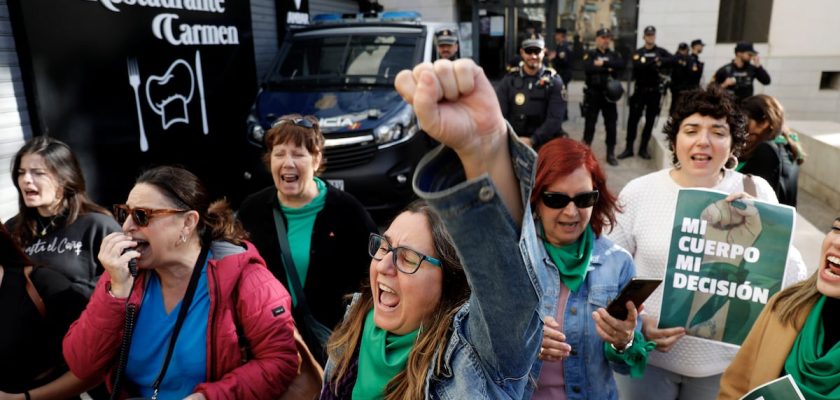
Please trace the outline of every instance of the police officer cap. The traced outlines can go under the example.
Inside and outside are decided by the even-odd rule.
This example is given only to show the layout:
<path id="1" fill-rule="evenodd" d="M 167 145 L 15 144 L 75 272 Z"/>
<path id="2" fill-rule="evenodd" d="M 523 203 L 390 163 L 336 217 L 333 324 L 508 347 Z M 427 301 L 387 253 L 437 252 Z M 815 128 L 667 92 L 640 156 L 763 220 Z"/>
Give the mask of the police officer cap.
<path id="1" fill-rule="evenodd" d="M 655 35 L 656 33 L 656 29 L 653 25 L 645 27 L 644 31 L 644 35 Z"/>
<path id="2" fill-rule="evenodd" d="M 743 52 L 747 52 L 751 53 L 758 54 L 758 52 L 754 50 L 753 43 L 749 42 L 738 42 L 735 48 L 735 53 Z"/>
<path id="3" fill-rule="evenodd" d="M 524 39 L 521 43 L 521 48 L 525 49 L 534 47 L 541 48 L 545 48 L 545 42 L 542 36 L 536 33 L 534 33 Z"/>
<path id="4" fill-rule="evenodd" d="M 607 28 L 601 28 L 596 32 L 596 36 L 599 37 L 610 37 L 612 36 L 611 31 Z"/>
<path id="5" fill-rule="evenodd" d="M 448 29 L 442 29 L 436 33 L 436 39 L 438 44 L 450 44 L 450 45 L 458 43 L 458 38 L 452 30 Z"/>
<path id="6" fill-rule="evenodd" d="M 684 42 L 680 42 L 678 46 L 678 50 L 686 50 L 688 49 L 688 45 Z"/>
<path id="7" fill-rule="evenodd" d="M 697 45 L 705 46 L 705 43 L 700 39 L 696 39 L 691 42 L 691 46 L 693 47 Z"/>

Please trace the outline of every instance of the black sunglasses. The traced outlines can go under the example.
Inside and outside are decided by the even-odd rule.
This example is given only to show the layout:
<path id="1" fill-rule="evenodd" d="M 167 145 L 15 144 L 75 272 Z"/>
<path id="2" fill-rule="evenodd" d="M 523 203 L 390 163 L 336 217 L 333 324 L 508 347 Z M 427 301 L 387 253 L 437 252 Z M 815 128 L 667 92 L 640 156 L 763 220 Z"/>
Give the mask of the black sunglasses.
<path id="1" fill-rule="evenodd" d="M 145 227 L 149 225 L 151 219 L 156 216 L 187 212 L 188 210 L 162 209 L 136 208 L 132 208 L 125 204 L 113 205 L 114 215 L 116 219 L 122 226 L 125 222 L 130 214 L 136 224 L 141 227 Z"/>
<path id="2" fill-rule="evenodd" d="M 541 197 L 544 204 L 548 207 L 554 209 L 561 209 L 566 207 L 571 202 L 573 202 L 577 208 L 588 208 L 594 206 L 599 197 L 599 190 L 592 190 L 594 191 L 579 193 L 572 197 L 564 193 L 556 192 L 543 192 Z"/>
<path id="3" fill-rule="evenodd" d="M 543 50 L 542 48 L 534 47 L 529 47 L 522 50 L 527 54 L 534 55 L 540 54 Z"/>
<path id="4" fill-rule="evenodd" d="M 310 119 L 306 118 L 279 118 L 272 124 L 272 128 L 280 124 L 285 123 L 292 123 L 297 126 L 306 128 L 310 129 L 314 128 L 314 123 Z"/>

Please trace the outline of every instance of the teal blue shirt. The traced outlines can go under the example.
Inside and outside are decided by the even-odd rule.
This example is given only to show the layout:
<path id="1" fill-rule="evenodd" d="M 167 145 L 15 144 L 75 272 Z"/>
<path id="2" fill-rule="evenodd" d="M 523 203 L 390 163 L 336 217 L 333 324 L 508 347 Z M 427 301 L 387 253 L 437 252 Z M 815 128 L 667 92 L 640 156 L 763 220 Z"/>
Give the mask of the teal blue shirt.
<path id="1" fill-rule="evenodd" d="M 300 281 L 301 287 L 304 286 L 309 266 L 312 231 L 318 214 L 324 207 L 327 191 L 326 183 L 316 176 L 314 179 L 318 190 L 318 194 L 310 203 L 298 208 L 289 207 L 281 205 L 281 209 L 287 220 L 287 233 L 292 259 L 295 265 Z M 289 284 L 289 290 L 291 294 L 294 306 L 297 302 L 296 295 Z M 287 280 L 291 280 L 287 271 Z"/>

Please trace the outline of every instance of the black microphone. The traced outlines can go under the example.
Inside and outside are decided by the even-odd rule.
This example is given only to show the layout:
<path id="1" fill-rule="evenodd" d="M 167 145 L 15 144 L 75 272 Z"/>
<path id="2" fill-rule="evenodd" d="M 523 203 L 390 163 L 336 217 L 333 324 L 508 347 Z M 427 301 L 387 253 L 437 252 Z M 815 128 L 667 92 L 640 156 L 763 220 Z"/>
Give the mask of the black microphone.
<path id="1" fill-rule="evenodd" d="M 137 260 L 135 259 L 131 259 L 128 264 L 129 272 L 131 276 L 136 278 L 138 275 Z"/>

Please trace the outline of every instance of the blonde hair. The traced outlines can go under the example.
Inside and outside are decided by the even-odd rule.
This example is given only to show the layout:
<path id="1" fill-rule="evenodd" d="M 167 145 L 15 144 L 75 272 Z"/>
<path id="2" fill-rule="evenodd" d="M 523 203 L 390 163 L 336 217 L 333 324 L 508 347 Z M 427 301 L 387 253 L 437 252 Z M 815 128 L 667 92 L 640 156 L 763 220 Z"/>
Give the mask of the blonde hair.
<path id="1" fill-rule="evenodd" d="M 443 357 L 451 333 L 451 326 L 455 315 L 468 299 L 470 291 L 464 272 L 450 236 L 445 230 L 439 217 L 423 201 L 415 201 L 408 206 L 404 212 L 419 213 L 427 217 L 431 228 L 434 245 L 443 273 L 442 294 L 437 307 L 425 319 L 408 358 L 405 368 L 386 384 L 384 400 L 403 400 L 424 398 L 427 373 L 433 362 L 436 366 L 434 375 L 439 375 Z M 332 377 L 326 377 L 331 390 L 335 391 L 338 384 L 349 371 L 351 362 L 358 351 L 365 320 L 373 305 L 372 293 L 369 284 L 362 286 L 361 297 L 350 309 L 346 318 L 332 334 L 327 344 L 327 351 L 330 359 L 334 360 L 335 372 Z"/>
<path id="2" fill-rule="evenodd" d="M 773 310 L 778 312 L 778 317 L 781 322 L 800 330 L 801 327 L 795 325 L 803 310 L 808 309 L 818 300 L 821 295 L 817 288 L 817 275 L 820 271 L 816 271 L 807 279 L 797 283 L 785 289 L 778 294 L 774 305 Z"/>

